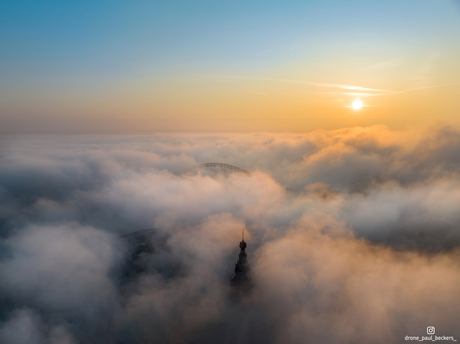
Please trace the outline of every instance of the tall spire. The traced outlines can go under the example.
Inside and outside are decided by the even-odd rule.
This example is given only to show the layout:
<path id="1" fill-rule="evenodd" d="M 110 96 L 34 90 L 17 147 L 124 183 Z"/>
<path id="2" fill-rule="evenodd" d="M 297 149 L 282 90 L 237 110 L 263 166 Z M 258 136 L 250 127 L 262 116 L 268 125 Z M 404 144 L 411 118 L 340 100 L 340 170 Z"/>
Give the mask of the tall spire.
<path id="1" fill-rule="evenodd" d="M 240 249 L 240 252 L 237 263 L 235 265 L 235 274 L 231 280 L 231 284 L 232 286 L 245 289 L 249 285 L 250 275 L 249 277 L 250 269 L 249 264 L 247 261 L 247 255 L 245 251 L 247 245 L 244 239 L 244 226 L 242 232 L 242 240 L 239 245 Z"/>

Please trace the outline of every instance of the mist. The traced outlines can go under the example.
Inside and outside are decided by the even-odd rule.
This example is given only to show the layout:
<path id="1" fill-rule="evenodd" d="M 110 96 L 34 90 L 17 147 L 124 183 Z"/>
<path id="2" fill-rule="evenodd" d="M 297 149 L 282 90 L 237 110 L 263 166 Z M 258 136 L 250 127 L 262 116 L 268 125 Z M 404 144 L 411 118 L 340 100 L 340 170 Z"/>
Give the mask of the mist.
<path id="1" fill-rule="evenodd" d="M 444 125 L 396 131 L 382 125 L 295 134 L 283 133 L 108 135 L 8 135 L 0 139 L 0 343 L 399 343 L 406 336 L 425 336 L 427 326 L 436 326 L 436 334 L 460 337 L 460 295 L 457 288 L 460 283 L 460 132 Z M 252 292 L 236 302 L 229 295 L 229 282 L 238 254 L 242 227 L 246 232 L 247 251 L 254 285 Z M 129 271 L 130 247 L 119 236 L 145 228 L 156 228 L 150 240 L 154 252 L 142 259 L 142 272 Z M 209 162 L 232 164 L 251 173 L 212 173 L 198 165 Z"/>

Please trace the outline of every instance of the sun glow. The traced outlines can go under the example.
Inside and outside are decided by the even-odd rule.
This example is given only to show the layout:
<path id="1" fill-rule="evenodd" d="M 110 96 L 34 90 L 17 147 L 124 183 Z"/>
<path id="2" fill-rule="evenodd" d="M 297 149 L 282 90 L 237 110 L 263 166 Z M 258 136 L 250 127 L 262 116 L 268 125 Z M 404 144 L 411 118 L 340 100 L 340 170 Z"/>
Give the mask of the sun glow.
<path id="1" fill-rule="evenodd" d="M 364 105 L 363 104 L 360 100 L 355 100 L 357 101 L 354 101 L 352 105 L 355 110 L 357 110 L 362 109 L 360 108 Z"/>

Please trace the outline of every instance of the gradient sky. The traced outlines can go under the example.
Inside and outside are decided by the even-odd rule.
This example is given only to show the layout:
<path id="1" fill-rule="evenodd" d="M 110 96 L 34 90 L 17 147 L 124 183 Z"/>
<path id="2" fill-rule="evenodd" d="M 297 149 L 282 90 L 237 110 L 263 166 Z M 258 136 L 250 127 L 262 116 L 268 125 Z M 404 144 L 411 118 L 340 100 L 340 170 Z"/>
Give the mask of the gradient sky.
<path id="1" fill-rule="evenodd" d="M 346 126 L 384 124 L 397 129 L 440 122 L 460 127 L 460 1 L 409 1 L 234 1 L 230 2 L 204 1 L 7 1 L 0 2 L 0 132 L 83 131 L 167 131 L 182 130 L 253 131 L 301 131 L 321 128 L 332 129 Z M 351 103 L 358 98 L 365 104 L 360 111 L 352 110 Z"/>

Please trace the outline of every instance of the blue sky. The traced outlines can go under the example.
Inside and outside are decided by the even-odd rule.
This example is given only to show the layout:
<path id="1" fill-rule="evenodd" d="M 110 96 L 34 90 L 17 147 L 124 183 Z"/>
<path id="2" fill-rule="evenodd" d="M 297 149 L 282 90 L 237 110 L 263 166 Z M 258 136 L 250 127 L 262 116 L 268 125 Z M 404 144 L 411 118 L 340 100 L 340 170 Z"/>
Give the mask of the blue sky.
<path id="1" fill-rule="evenodd" d="M 230 2 L 198 1 L 2 1 L 0 5 L 0 90 L 12 98 L 38 99 L 44 91 L 57 96 L 62 93 L 85 93 L 89 88 L 95 94 L 113 89 L 134 87 L 147 82 L 160 88 L 164 81 L 173 78 L 192 78 L 204 75 L 233 75 L 256 76 L 266 75 L 268 71 L 282 70 L 277 77 L 301 75 L 301 71 L 291 66 L 308 65 L 314 70 L 319 61 L 330 61 L 330 69 L 339 75 L 351 66 L 336 61 L 353 60 L 365 67 L 403 58 L 433 54 L 439 52 L 450 61 L 458 56 L 460 37 L 460 7 L 458 1 L 436 1 L 416 0 L 412 1 L 270 1 L 234 1 Z M 0 95 L 0 104 L 6 104 L 0 116 L 10 116 L 20 107 Z M 316 81 L 334 82 L 329 75 L 313 75 Z M 23 116 L 32 115 L 29 110 L 16 111 Z M 47 112 L 42 100 L 40 114 Z"/>
<path id="2" fill-rule="evenodd" d="M 452 1 L 417 1 L 294 1 L 289 3 L 278 1 L 246 1 L 221 3 L 207 1 L 2 1 L 0 13 L 1 62 L 8 74 L 27 72 L 34 74 L 48 73 L 121 74 L 151 69 L 155 70 L 181 68 L 209 64 L 209 68 L 242 67 L 250 68 L 255 64 L 318 55 L 317 51 L 308 51 L 308 46 L 318 47 L 326 45 L 325 40 L 335 44 L 341 41 L 384 42 L 382 50 L 409 44 L 413 49 L 435 47 L 457 43 L 460 36 L 460 8 Z M 293 53 L 296 49 L 307 49 L 301 55 Z"/>

